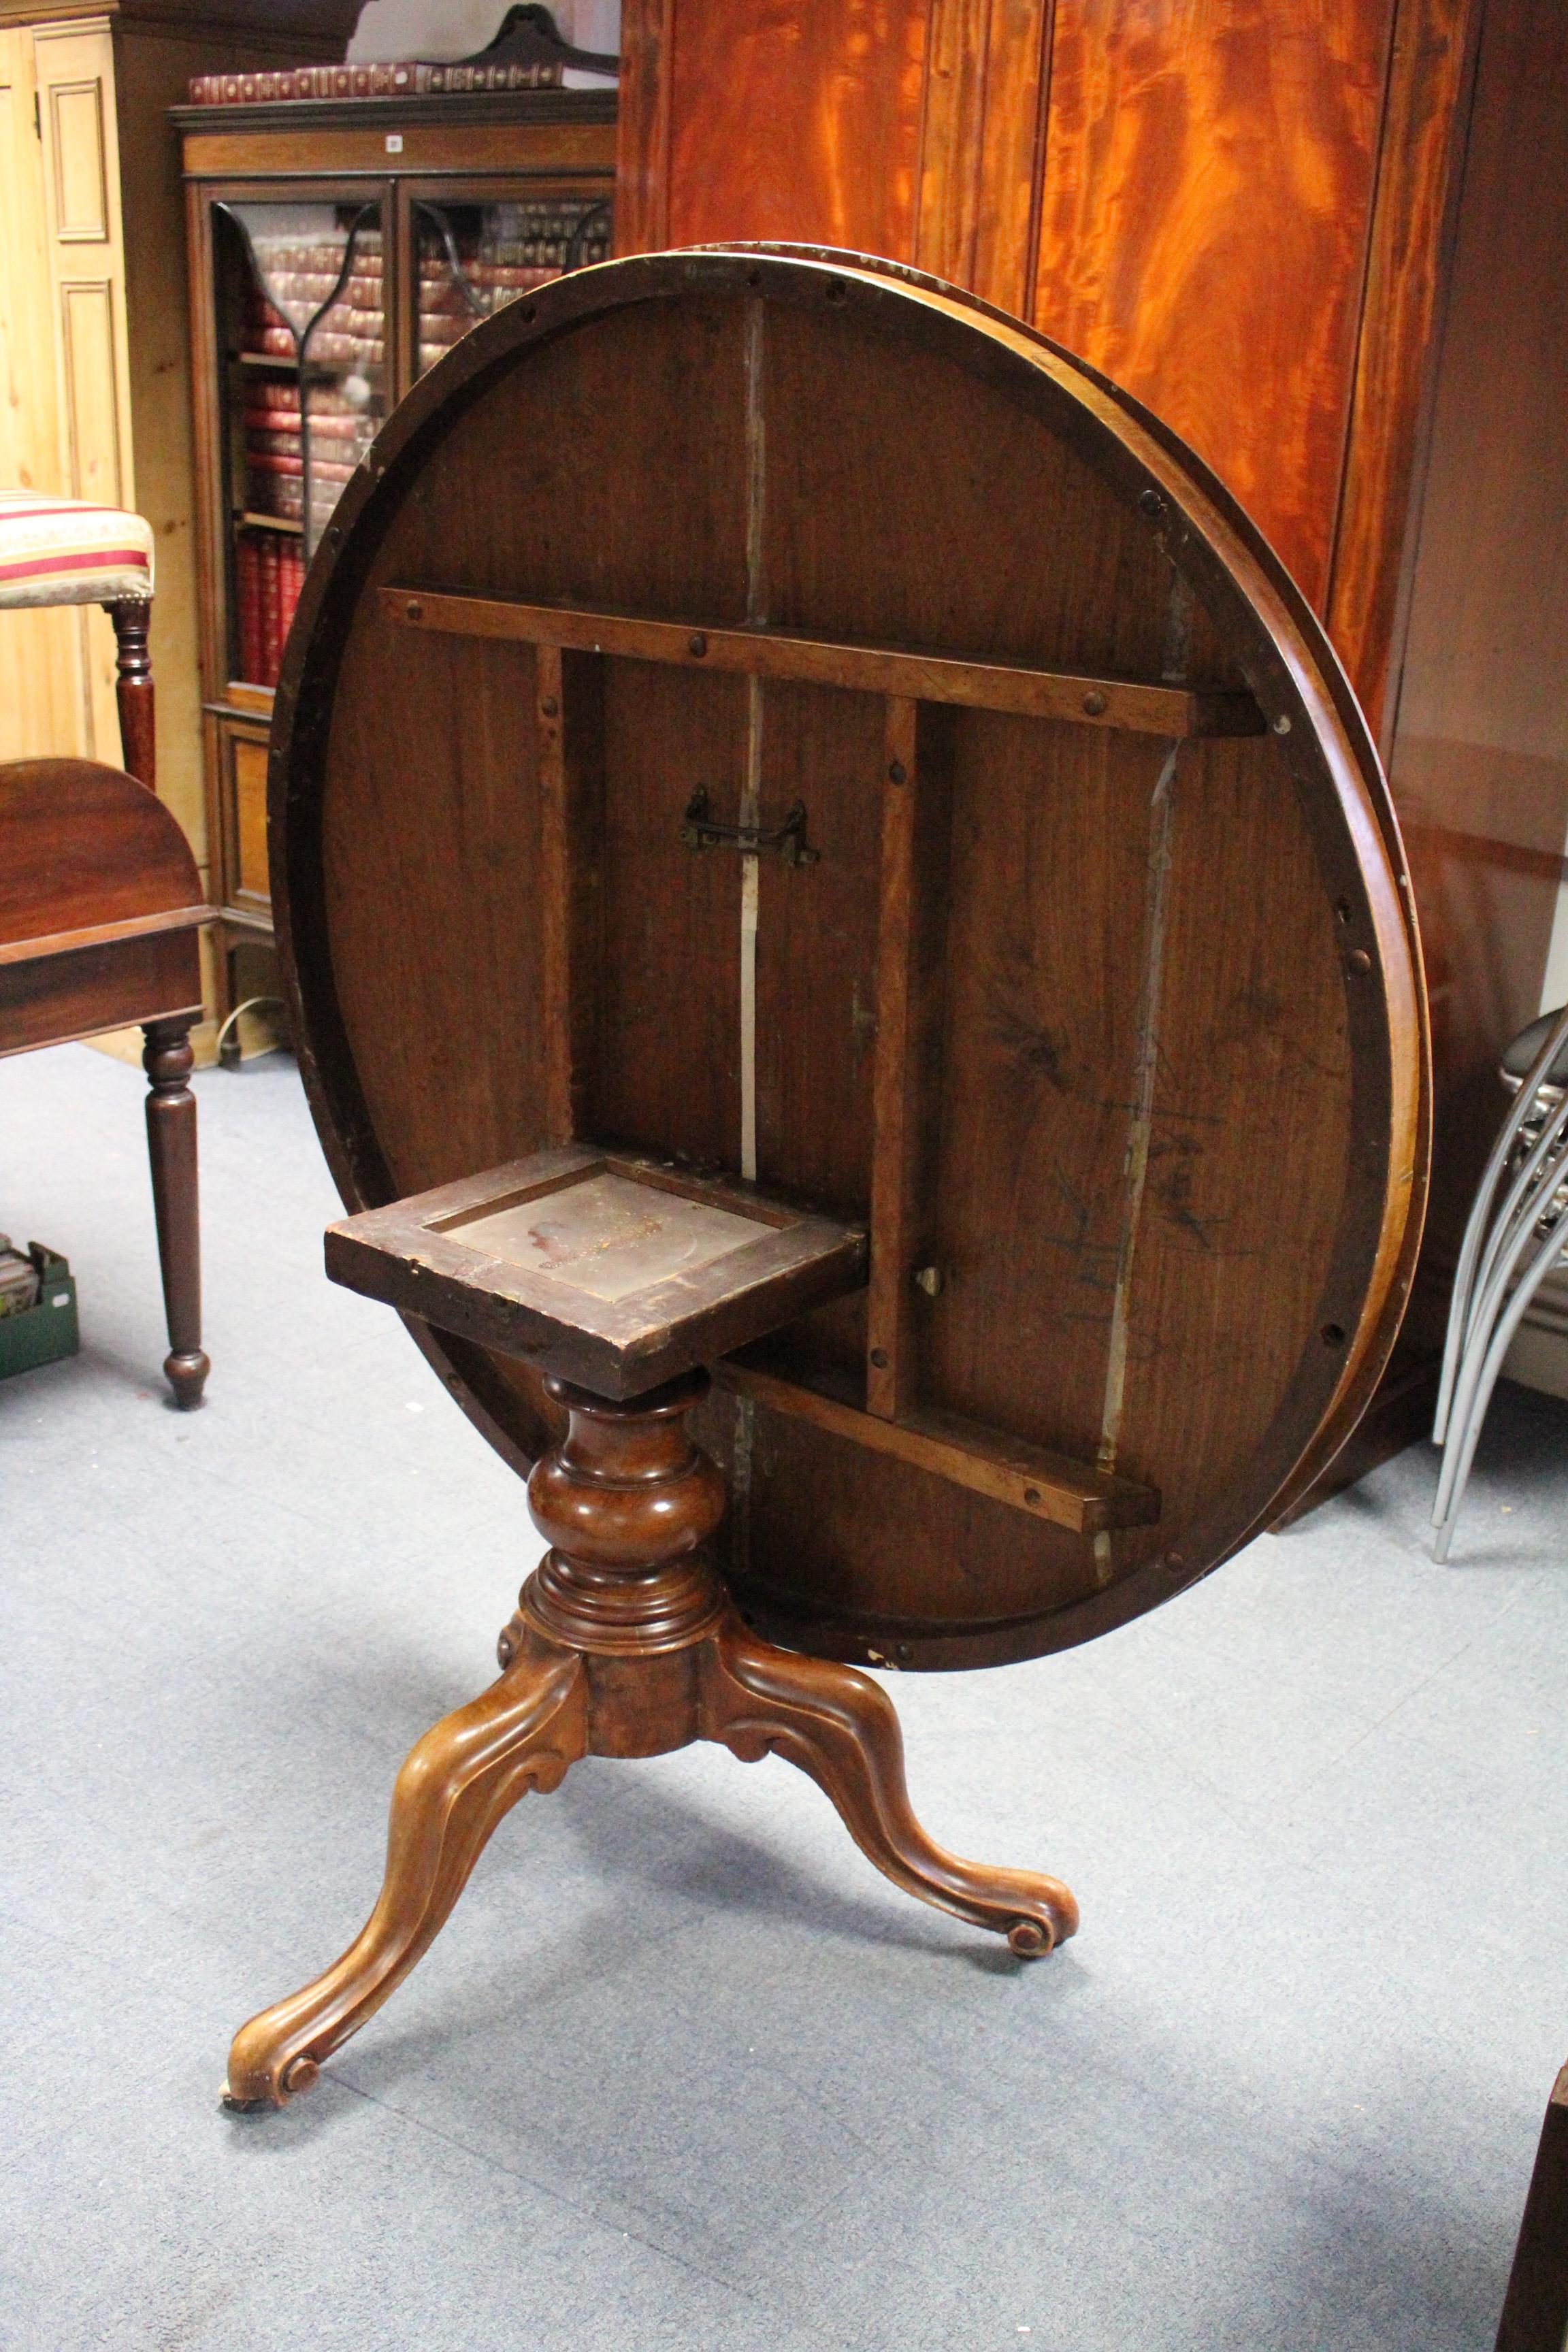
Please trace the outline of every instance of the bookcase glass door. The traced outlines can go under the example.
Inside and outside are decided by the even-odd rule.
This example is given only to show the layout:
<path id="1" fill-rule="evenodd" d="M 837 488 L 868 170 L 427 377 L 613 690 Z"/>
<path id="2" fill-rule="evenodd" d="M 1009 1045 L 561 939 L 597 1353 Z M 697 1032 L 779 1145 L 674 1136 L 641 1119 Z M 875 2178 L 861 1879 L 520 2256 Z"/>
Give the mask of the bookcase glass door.
<path id="1" fill-rule="evenodd" d="M 500 200 L 456 202 L 416 198 L 410 206 L 416 265 L 411 275 L 414 302 L 413 374 L 421 376 L 479 320 L 551 278 L 608 257 L 612 229 L 612 204 L 599 194 L 534 194 Z"/>
<path id="2" fill-rule="evenodd" d="M 215 286 L 223 369 L 224 471 L 228 509 L 230 677 L 258 687 L 273 687 L 308 562 L 340 497 L 387 413 L 389 401 L 383 204 L 379 201 L 230 201 L 214 205 Z"/>

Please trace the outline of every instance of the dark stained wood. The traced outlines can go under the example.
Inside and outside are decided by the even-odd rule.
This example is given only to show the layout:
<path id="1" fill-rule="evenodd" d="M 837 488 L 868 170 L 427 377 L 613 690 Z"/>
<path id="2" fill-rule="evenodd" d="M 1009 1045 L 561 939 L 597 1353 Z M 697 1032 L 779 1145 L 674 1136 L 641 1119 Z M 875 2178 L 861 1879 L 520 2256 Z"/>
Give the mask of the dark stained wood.
<path id="1" fill-rule="evenodd" d="M 542 973 L 546 1139 L 564 1146 L 584 1130 L 595 1056 L 595 1008 L 603 955 L 601 844 L 604 822 L 603 673 L 598 661 L 539 642 L 535 674 L 541 813 Z"/>
<path id="2" fill-rule="evenodd" d="M 777 629 L 725 630 L 698 618 L 668 623 L 630 614 L 571 611 L 507 599 L 477 598 L 408 584 L 383 589 L 382 601 L 390 619 L 411 628 L 577 648 L 735 674 L 815 683 L 902 698 L 955 704 L 1169 736 L 1260 733 L 1265 723 L 1251 696 L 1243 692 L 1190 691 L 1124 677 L 1080 676 L 883 646 L 816 641 Z"/>
<path id="3" fill-rule="evenodd" d="M 1496 2352 L 1560 2352 L 1568 2332 L 1568 2069 L 1565 2065 L 1557 2078 L 1544 2121 L 1496 2343 Z"/>
<path id="4" fill-rule="evenodd" d="M 115 14 L 122 26 L 212 43 L 224 36 L 242 36 L 246 69 L 291 61 L 342 58 L 361 11 L 357 0 L 219 0 L 216 7 L 211 0 L 116 0 Z M 98 0 L 0 0 L 0 24 L 66 20 L 105 14 Z"/>
<path id="5" fill-rule="evenodd" d="M 605 815 L 568 826 L 549 890 L 596 853 L 604 880 L 584 1141 L 668 1159 L 694 1172 L 742 1166 L 874 1226 L 914 1203 L 889 1264 L 931 1283 L 886 1283 L 892 1349 L 858 1301 L 817 1307 L 770 1339 L 763 1368 L 792 1394 L 718 1393 L 702 1408 L 702 1437 L 722 1462 L 736 1506 L 719 1539 L 727 1577 L 768 1626 L 817 1653 L 948 1666 L 1025 1655 L 1076 1641 L 1154 1605 L 1231 1550 L 1315 1449 L 1338 1443 L 1392 1340 L 1424 1175 L 1420 998 L 1395 835 L 1366 737 L 1305 604 L 1232 504 L 1168 435 L 1039 338 L 892 273 L 754 253 L 630 262 L 545 289 L 472 338 L 388 428 L 307 589 L 280 702 L 274 782 L 274 872 L 286 871 L 302 1061 L 351 1207 L 374 1206 L 538 1150 L 546 1139 L 536 656 L 531 639 L 448 634 L 396 616 L 437 591 L 529 610 L 553 634 L 564 609 L 591 633 L 565 651 L 597 669 Z M 939 811 L 886 843 L 909 857 L 906 977 L 883 1003 L 881 831 L 889 763 L 883 694 L 608 646 L 592 616 L 621 614 L 669 633 L 942 650 L 942 658 L 1075 677 L 1135 678 L 1179 704 L 1198 691 L 1247 692 L 1268 731 L 1214 740 L 920 699 L 914 717 L 916 792 L 940 774 Z M 538 1385 L 470 1351 L 446 1359 L 454 1390 L 500 1444 L 523 1455 L 545 1442 Z M 878 1029 L 927 1034 L 939 1049 L 879 1193 L 873 1116 Z M 686 805 L 700 785 L 719 822 L 767 830 L 795 797 L 821 863 L 793 867 L 681 839 Z M 1079 1526 L 1020 1501 L 1015 1471 L 1043 1455 L 1077 1465 Z M 991 1468 L 896 1455 L 857 1424 L 893 1428 Z M 1159 1496 L 1094 1524 L 1095 1479 Z M 908 1173 L 910 1137 L 929 1129 L 931 1179 Z M 891 1395 L 868 1391 L 868 1350 L 889 1354 Z M 743 1035 L 754 904 L 756 1038 Z"/>
<path id="6" fill-rule="evenodd" d="M 680 840 L 684 813 L 697 785 L 710 786 L 721 818 L 734 823 L 745 762 L 746 695 L 741 681 L 716 674 L 688 681 L 662 667 L 616 663 L 605 677 L 605 812 L 603 846 L 605 950 L 600 1003 L 617 1009 L 601 1022 L 590 1108 L 590 1131 L 596 1136 L 682 1157 L 696 1166 L 738 1170 L 742 1164 L 740 1077 L 740 895 L 735 860 L 690 851 Z"/>
<path id="7" fill-rule="evenodd" d="M 89 761 L 57 758 L 0 766 L 0 1056 L 139 1024 L 145 1026 L 148 1145 L 171 1351 L 163 1366 L 179 1406 L 199 1405 L 209 1363 L 201 1348 L 195 1104 L 186 1083 L 193 1062 L 187 1032 L 203 1012 L 197 927 L 210 918 L 190 849 L 175 819 L 137 777 Z M 145 659 L 145 606 L 140 608 L 138 659 Z"/>
<path id="8" fill-rule="evenodd" d="M 685 1176 L 638 1160 L 570 1147 L 541 1153 L 342 1222 L 327 1229 L 326 1263 L 330 1277 L 440 1328 L 533 1362 L 552 1375 L 588 1383 L 601 1397 L 633 1397 L 767 1333 L 821 1302 L 862 1286 L 866 1272 L 866 1233 L 737 1186 Z M 493 1239 L 495 1216 L 525 1205 L 542 1219 L 570 1205 L 578 1188 L 608 1176 L 642 1197 L 638 1244 L 625 1209 L 573 1236 L 570 1255 L 560 1256 L 531 1229 L 525 1241 Z M 751 1238 L 728 1234 L 722 1253 L 684 1264 L 679 1203 L 744 1222 Z M 606 1296 L 580 1283 L 572 1269 L 586 1263 L 591 1274 L 615 1247 L 658 1252 L 658 1265 L 630 1288 Z"/>
<path id="9" fill-rule="evenodd" d="M 1334 1453 L 1321 1474 L 1293 1480 L 1270 1531 L 1280 1534 L 1333 1496 L 1352 1486 L 1376 1467 L 1430 1435 L 1438 1393 L 1440 1361 L 1432 1350 L 1419 1342 L 1418 1318 L 1413 1317 L 1397 1343 L 1372 1402 L 1356 1422 L 1352 1434 Z"/>
<path id="10" fill-rule="evenodd" d="M 0 771 L 0 826 L 6 850 L 0 866 L 0 948 L 36 944 L 47 939 L 177 910 L 195 921 L 205 911 L 195 863 L 178 826 L 151 792 L 125 774 L 93 761 L 58 759 L 12 762 Z"/>
<path id="11" fill-rule="evenodd" d="M 409 121 L 396 167 L 404 173 L 476 173 L 521 167 L 531 172 L 608 176 L 615 143 L 613 93 L 574 92 L 502 93 L 492 97 L 361 101 L 341 110 L 349 119 L 335 125 L 298 124 L 294 107 L 171 109 L 184 131 L 186 174 L 205 180 L 274 180 L 358 173 L 384 179 L 389 166 L 385 138 L 405 109 L 443 110 L 447 121 Z M 390 111 L 373 125 L 363 116 L 382 105 Z M 468 120 L 469 106 L 479 109 L 479 119 Z M 449 119 L 455 102 L 460 120 Z"/>
<path id="12" fill-rule="evenodd" d="M 151 604 L 148 600 L 125 600 L 107 606 L 115 635 L 117 659 L 117 704 L 125 768 L 150 790 L 156 790 L 154 690 L 148 646 Z"/>
<path id="13" fill-rule="evenodd" d="M 941 1265 L 926 1264 L 934 1221 L 935 1133 L 944 971 L 943 907 L 949 877 L 947 841 L 952 820 L 945 744 L 920 727 L 920 705 L 905 698 L 889 698 L 883 740 L 880 881 L 877 958 L 877 1027 L 873 1089 L 874 1142 L 871 1175 L 871 1265 L 868 1301 L 866 1398 L 868 1413 L 893 1421 L 907 1414 L 919 1393 L 915 1312 L 917 1272 L 940 1282 Z"/>
<path id="14" fill-rule="evenodd" d="M 1044 1875 L 973 1864 L 937 1847 L 916 1821 L 907 1792 L 898 1718 L 881 1688 L 851 1668 L 773 1650 L 746 1631 L 701 1549 L 725 1509 L 724 1483 L 684 1426 L 708 1383 L 699 1372 L 626 1405 L 552 1381 L 551 1391 L 570 1415 L 566 1435 L 537 1465 L 528 1485 L 531 1516 L 552 1549 L 526 1585 L 497 1646 L 504 1672 L 488 1692 L 428 1731 L 405 1761 L 394 1792 L 385 1876 L 378 1903 L 360 1937 L 324 1975 L 243 2025 L 230 2050 L 224 2102 L 233 2111 L 281 2106 L 316 2083 L 321 2064 L 395 1990 L 438 1934 L 493 1830 L 527 1790 L 552 1791 L 581 1756 L 638 1757 L 668 1752 L 700 1738 L 725 1745 L 743 1762 L 777 1753 L 816 1780 L 868 1860 L 903 1890 L 1004 1937 L 1019 1957 L 1040 1957 L 1076 1931 L 1079 1907 L 1066 1885 Z"/>
<path id="15" fill-rule="evenodd" d="M 1160 1516 L 1160 1498 L 1154 1488 L 1100 1473 L 1060 1454 L 1004 1437 L 977 1423 L 926 1407 L 906 1406 L 898 1416 L 862 1412 L 834 1395 L 778 1377 L 751 1357 L 737 1356 L 720 1369 L 725 1386 L 777 1412 L 869 1450 L 1082 1535 L 1155 1522 Z"/>
<path id="16" fill-rule="evenodd" d="M 147 929 L 121 940 L 72 950 L 51 942 L 49 953 L 31 961 L 17 960 L 0 965 L 0 1055 L 30 1050 L 141 1024 L 157 1016 L 183 1012 L 198 1020 L 202 1011 L 199 960 L 195 919 L 174 930 Z"/>
<path id="17" fill-rule="evenodd" d="M 880 812 L 873 786 L 883 759 L 883 698 L 782 682 L 766 686 L 762 698 L 761 807 L 765 821 L 774 820 L 798 798 L 806 803 L 808 836 L 821 853 L 816 865 L 788 866 L 775 859 L 759 860 L 756 953 L 756 1066 L 758 1172 L 760 1179 L 863 1217 L 871 1195 L 872 1083 L 876 1033 L 877 882 Z M 847 1349 L 847 1361 L 863 1360 L 865 1299 L 861 1296 L 827 1313 L 862 1336 Z M 795 1046 L 803 1025 L 816 1041 L 809 1065 Z M 830 1121 L 819 1116 L 825 1093 L 837 1106 Z"/>
<path id="18" fill-rule="evenodd" d="M 1406 591 L 1419 515 L 1420 463 L 1448 272 L 1468 116 L 1469 89 L 1482 0 L 1400 0 L 1395 11 L 1393 50 L 1362 318 L 1325 623 L 1385 754 L 1392 732 L 1391 693 L 1403 639 L 1402 589 Z"/>
<path id="19" fill-rule="evenodd" d="M 188 1082 L 194 1061 L 187 1016 L 146 1024 L 143 1062 L 151 1086 L 145 1107 L 151 1174 L 170 1350 L 163 1366 L 177 1404 L 185 1411 L 199 1405 L 211 1363 L 201 1345 L 201 1297 L 196 1108 Z"/>

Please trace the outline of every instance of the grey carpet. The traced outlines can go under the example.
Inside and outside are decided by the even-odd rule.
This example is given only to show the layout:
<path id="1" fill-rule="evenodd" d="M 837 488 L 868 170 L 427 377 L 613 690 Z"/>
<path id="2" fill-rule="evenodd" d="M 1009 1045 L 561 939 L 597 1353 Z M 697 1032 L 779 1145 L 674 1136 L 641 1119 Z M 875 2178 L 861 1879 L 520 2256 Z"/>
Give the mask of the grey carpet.
<path id="1" fill-rule="evenodd" d="M 319 1234 L 336 1204 L 289 1063 L 200 1077 L 210 1403 L 192 1418 L 168 1409 L 137 1074 L 84 1047 L 0 1065 L 0 1226 L 65 1250 L 81 1282 L 82 1355 L 0 1386 L 0 1656 L 6 1760 L 0 1831 L 0 2344 L 21 2352 L 102 2347 L 688 2352 L 1483 2352 L 1490 2345 L 1544 2101 L 1568 2045 L 1568 1408 L 1516 1389 L 1500 1394 L 1450 1567 L 1425 1553 L 1434 1455 L 1416 1448 L 1285 1539 L 1265 1538 L 1193 1594 L 1089 1649 L 993 1674 L 901 1681 L 914 1796 L 931 1832 L 961 1852 L 1058 1871 L 1083 1903 L 1077 1943 L 1035 1966 L 896 1893 L 864 1864 L 814 1788 L 776 1759 L 751 1769 L 707 1748 L 638 1766 L 589 1761 L 503 1826 L 438 1945 L 309 2097 L 283 2115 L 226 2119 L 216 2099 L 233 2027 L 325 1965 L 356 1930 L 378 1885 L 389 1783 L 411 1740 L 489 1677 L 494 1636 L 534 1555 L 520 1486 L 447 1400 L 390 1313 L 324 1282 Z"/>

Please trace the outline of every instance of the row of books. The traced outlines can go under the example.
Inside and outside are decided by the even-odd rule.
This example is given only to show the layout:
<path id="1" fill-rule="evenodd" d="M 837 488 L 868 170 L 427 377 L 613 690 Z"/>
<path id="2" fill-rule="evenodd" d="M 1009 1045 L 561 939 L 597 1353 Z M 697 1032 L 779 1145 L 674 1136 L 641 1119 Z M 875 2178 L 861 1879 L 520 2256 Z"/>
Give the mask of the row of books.
<path id="1" fill-rule="evenodd" d="M 474 299 L 454 278 L 447 259 L 421 261 L 418 291 L 418 372 L 423 373 L 476 324 L 479 315 L 488 315 L 531 289 L 563 274 L 560 261 L 506 264 L 464 257 L 459 259 L 463 278 Z"/>
<path id="2" fill-rule="evenodd" d="M 248 285 L 240 348 L 255 355 L 293 360 L 300 358 L 362 370 L 380 366 L 385 358 L 383 259 L 378 231 L 357 236 L 350 275 L 342 277 L 347 244 L 338 239 L 308 244 L 258 239 L 253 247 L 261 280 Z"/>
<path id="3" fill-rule="evenodd" d="M 421 373 L 467 332 L 479 315 L 488 315 L 562 273 L 571 265 L 602 259 L 608 249 L 610 228 L 607 207 L 593 203 L 538 200 L 487 206 L 477 247 L 470 237 L 457 244 L 458 279 L 447 253 L 426 243 L 420 255 L 418 287 L 418 363 Z M 600 214 L 585 236 L 578 236 L 586 215 Z"/>
<path id="4" fill-rule="evenodd" d="M 398 62 L 307 66 L 292 69 L 195 76 L 189 84 L 190 103 L 207 106 L 263 103 L 305 100 L 345 100 L 552 89 L 562 86 L 563 69 L 559 62 L 493 64 L 447 62 L 402 61 Z"/>
<path id="5" fill-rule="evenodd" d="M 356 403 L 344 389 L 329 384 L 263 380 L 246 383 L 242 419 L 246 509 L 252 513 L 304 522 L 306 440 L 309 436 L 312 535 L 319 532 L 373 440 L 380 418 L 366 403 Z"/>
<path id="6" fill-rule="evenodd" d="M 265 530 L 241 530 L 236 541 L 236 593 L 240 678 L 260 687 L 276 687 L 283 651 L 306 573 L 302 541 Z"/>

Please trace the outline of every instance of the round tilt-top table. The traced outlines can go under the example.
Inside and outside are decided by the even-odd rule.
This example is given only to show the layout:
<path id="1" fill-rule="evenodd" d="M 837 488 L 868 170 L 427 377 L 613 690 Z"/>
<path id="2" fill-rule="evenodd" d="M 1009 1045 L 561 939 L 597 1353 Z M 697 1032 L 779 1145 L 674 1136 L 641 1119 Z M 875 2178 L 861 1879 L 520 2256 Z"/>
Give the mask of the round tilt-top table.
<path id="1" fill-rule="evenodd" d="M 1038 1954 L 1074 1930 L 1077 1906 L 1058 1881 L 943 1854 L 910 1812 L 892 1706 L 859 1665 L 952 1669 L 1022 1659 L 1089 1638 L 1170 1598 L 1289 1507 L 1349 1434 L 1393 1344 L 1419 1234 L 1430 1125 L 1424 998 L 1404 855 L 1365 723 L 1305 601 L 1226 491 L 1163 425 L 1067 353 L 952 289 L 856 255 L 741 247 L 647 257 L 578 272 L 514 304 L 468 335 L 398 410 L 342 501 L 303 596 L 275 713 L 270 850 L 296 1035 L 321 1140 L 351 1215 L 327 1236 L 329 1273 L 397 1307 L 459 1404 L 521 1472 L 551 1551 L 500 1638 L 501 1678 L 418 1743 L 396 1784 L 386 1883 L 366 1930 L 331 1970 L 241 2030 L 229 2063 L 231 2105 L 281 2104 L 373 2011 L 437 1933 L 496 1821 L 583 1754 L 651 1755 L 699 1737 L 787 1757 L 817 1778 L 871 1859 L 903 1886 Z"/>

